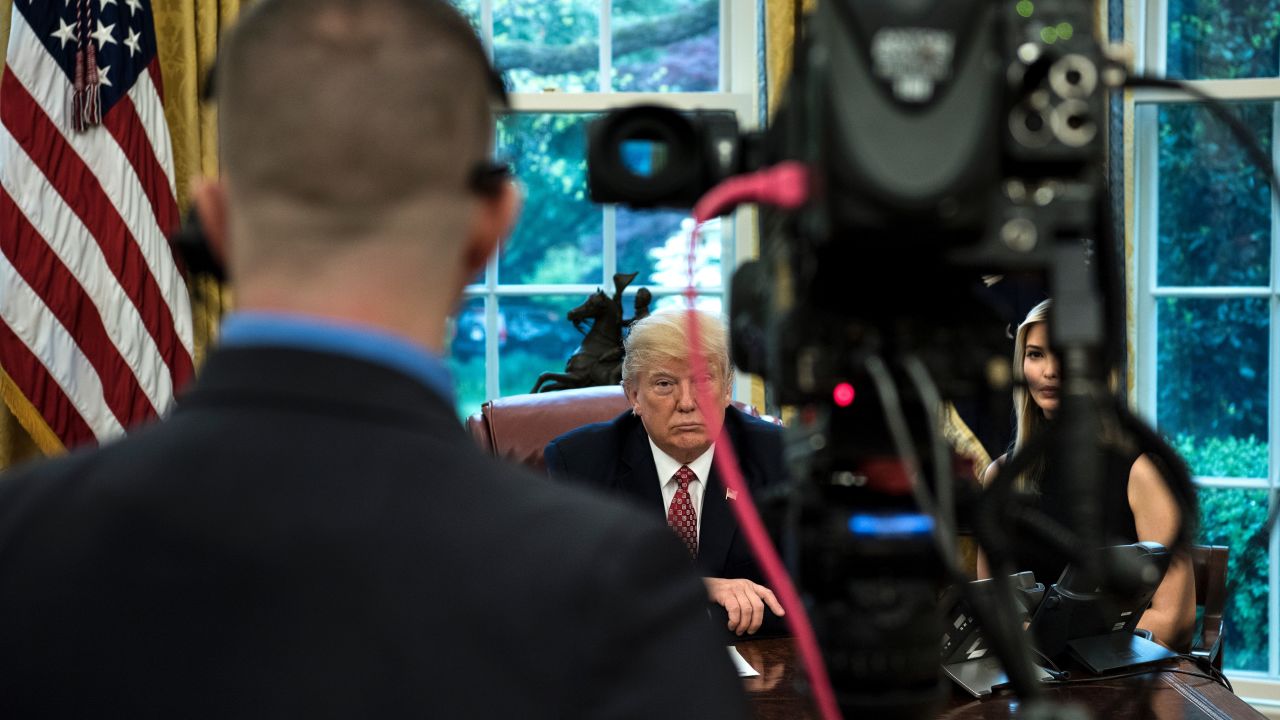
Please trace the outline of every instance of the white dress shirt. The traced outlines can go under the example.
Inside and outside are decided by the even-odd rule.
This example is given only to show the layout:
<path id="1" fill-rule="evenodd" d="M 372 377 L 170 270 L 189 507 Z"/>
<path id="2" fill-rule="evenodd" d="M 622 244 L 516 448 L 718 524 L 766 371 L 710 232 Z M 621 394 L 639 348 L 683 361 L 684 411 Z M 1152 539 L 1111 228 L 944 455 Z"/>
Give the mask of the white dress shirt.
<path id="1" fill-rule="evenodd" d="M 688 489 L 697 521 L 697 530 L 699 542 L 702 518 L 703 497 L 712 462 L 715 447 L 714 442 L 701 456 L 686 464 L 697 477 L 689 483 Z M 664 510 L 668 510 L 679 486 L 674 476 L 684 463 L 680 463 L 660 449 L 650 437 L 649 442 L 653 455 L 664 504 Z"/>

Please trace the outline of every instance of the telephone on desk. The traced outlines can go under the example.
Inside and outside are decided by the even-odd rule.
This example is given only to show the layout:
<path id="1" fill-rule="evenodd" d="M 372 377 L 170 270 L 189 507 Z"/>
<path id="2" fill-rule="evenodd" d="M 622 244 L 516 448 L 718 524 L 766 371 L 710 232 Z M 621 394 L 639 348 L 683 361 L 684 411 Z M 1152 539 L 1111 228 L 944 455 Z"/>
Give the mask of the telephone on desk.
<path id="1" fill-rule="evenodd" d="M 1132 568 L 1133 580 L 1126 589 L 1104 588 L 1104 584 L 1084 569 L 1070 564 L 1048 590 L 1027 571 L 1012 578 L 1036 652 L 1048 663 L 1073 663 L 1095 674 L 1176 657 L 1174 653 L 1141 635 L 1136 625 L 1168 568 L 1170 556 L 1166 548 L 1158 543 L 1146 542 L 1104 548 L 1098 560 L 1099 567 Z M 957 587 L 944 592 L 940 606 L 948 609 L 941 651 L 944 672 L 975 697 L 985 697 L 1009 681 L 1000 663 L 988 645 L 969 605 Z M 991 579 L 970 583 L 971 592 L 985 600 L 998 588 Z M 1061 678 L 1063 673 L 1040 667 L 1041 681 Z"/>

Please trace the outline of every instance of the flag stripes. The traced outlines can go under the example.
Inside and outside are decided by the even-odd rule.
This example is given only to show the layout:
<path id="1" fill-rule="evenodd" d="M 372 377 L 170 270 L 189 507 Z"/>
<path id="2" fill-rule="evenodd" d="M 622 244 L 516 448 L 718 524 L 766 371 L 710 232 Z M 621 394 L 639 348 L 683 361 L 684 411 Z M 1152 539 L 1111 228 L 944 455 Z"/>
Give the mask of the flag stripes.
<path id="1" fill-rule="evenodd" d="M 64 3 L 14 4 L 6 69 L 0 81 L 0 368 L 65 446 L 119 436 L 127 428 L 170 409 L 174 395 L 193 375 L 193 329 L 187 291 L 165 237 L 179 222 L 173 174 L 173 154 L 165 121 L 149 2 L 91 4 L 96 31 L 92 39 L 59 31 L 70 20 Z M 101 84 L 102 124 L 75 131 L 70 116 L 75 53 L 94 45 Z M 121 42 L 141 32 L 142 44 L 125 47 Z"/>
<path id="2" fill-rule="evenodd" d="M 100 377 L 118 379 L 104 392 L 107 404 L 121 425 L 127 425 L 143 420 L 156 413 L 150 393 L 145 394 L 137 381 L 134 369 L 129 367 L 109 336 L 98 308 L 93 303 L 93 298 L 83 289 L 58 256 L 46 251 L 42 237 L 29 225 L 6 191 L 0 187 L 0 213 L 11 212 L 18 221 L 16 232 L 7 232 L 0 239 L 0 249 L 11 263 L 12 268 L 45 303 L 52 315 L 64 327 L 78 327 L 78 346 Z"/>
<path id="3" fill-rule="evenodd" d="M 19 107 L 29 107 L 7 76 L 0 85 L 0 156 L 14 172 L 5 174 L 0 183 L 12 198 L 27 198 L 19 204 L 26 219 L 36 227 L 47 248 L 72 268 L 79 283 L 95 297 L 108 325 L 115 328 L 117 348 L 140 348 L 130 364 L 142 376 L 160 382 L 167 378 L 166 390 L 159 390 L 152 396 L 172 395 L 172 387 L 181 383 L 190 372 L 190 364 L 185 365 L 186 376 L 168 370 L 157 372 L 164 362 L 164 350 L 176 342 L 166 314 L 166 307 L 129 233 L 95 179 L 79 162 L 77 154 L 59 146 L 56 130 L 38 110 L 31 113 L 33 131 L 29 142 L 19 142 L 4 130 L 22 125 L 12 121 L 11 113 L 17 113 Z M 47 147 L 44 166 L 38 166 L 24 147 Z M 150 313 L 139 316 L 138 308 L 148 308 Z M 144 354 L 141 348 L 148 346 L 155 350 Z M 17 232 L 16 225 L 4 231 Z M 168 401 L 156 408 L 163 411 Z"/>
<path id="4" fill-rule="evenodd" d="M 25 399 L 40 411 L 41 418 L 64 445 L 69 447 L 95 441 L 95 434 L 39 358 L 33 354 L 24 340 L 10 330 L 3 312 L 3 304 L 11 295 L 7 291 L 7 279 L 0 267 L 0 318 L 6 321 L 0 323 L 0 363 L 17 387 L 27 392 Z M 0 266 L 4 264 L 0 257 Z"/>

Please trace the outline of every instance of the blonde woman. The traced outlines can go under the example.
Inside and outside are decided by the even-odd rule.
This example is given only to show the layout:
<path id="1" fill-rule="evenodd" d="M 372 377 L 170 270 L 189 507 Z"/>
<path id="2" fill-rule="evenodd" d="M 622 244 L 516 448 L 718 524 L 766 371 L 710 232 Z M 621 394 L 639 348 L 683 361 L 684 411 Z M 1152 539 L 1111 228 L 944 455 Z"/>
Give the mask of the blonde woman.
<path id="1" fill-rule="evenodd" d="M 1179 532 L 1180 516 L 1178 503 L 1151 458 L 1130 447 L 1116 447 L 1114 443 L 1107 447 L 1105 466 L 1106 479 L 1099 491 L 1099 519 L 1108 545 L 1152 540 L 1171 548 Z M 1051 301 L 1046 299 L 1030 311 L 1016 331 L 1013 369 L 1018 380 L 1014 392 L 1016 423 L 1013 452 L 1018 452 L 1053 418 L 1060 404 L 1062 386 L 1058 359 L 1050 348 L 1048 318 Z M 1174 650 L 1186 650 L 1195 619 L 1195 594 L 1190 558 L 1183 552 L 1175 556 L 1138 626 L 1151 632 L 1156 641 Z M 1041 460 L 1035 461 L 1017 483 L 1021 500 L 1070 528 L 1071 479 L 1059 476 Z M 1045 585 L 1056 582 L 1068 562 L 1065 555 L 1035 543 L 1015 542 L 1012 553 L 1018 570 L 1031 570 Z M 1003 467 L 1008 454 L 993 461 L 982 476 L 987 485 Z M 978 576 L 982 579 L 991 575 L 984 556 L 978 555 Z"/>

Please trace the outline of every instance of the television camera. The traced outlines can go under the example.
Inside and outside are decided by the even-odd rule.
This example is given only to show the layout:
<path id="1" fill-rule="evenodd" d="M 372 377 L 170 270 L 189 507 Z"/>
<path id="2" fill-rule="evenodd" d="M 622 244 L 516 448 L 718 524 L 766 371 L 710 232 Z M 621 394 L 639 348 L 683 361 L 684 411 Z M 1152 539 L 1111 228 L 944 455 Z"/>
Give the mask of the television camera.
<path id="1" fill-rule="evenodd" d="M 637 106 L 608 113 L 590 128 L 587 172 L 595 201 L 686 208 L 723 181 L 795 160 L 806 170 L 808 192 L 798 208 L 763 212 L 759 258 L 741 265 L 731 282 L 730 321 L 734 363 L 766 379 L 775 402 L 796 407 L 787 449 L 794 484 L 772 523 L 806 600 L 841 709 L 883 717 L 930 717 L 946 687 L 939 670 L 937 597 L 941 586 L 960 579 L 954 567 L 957 494 L 961 520 L 976 532 L 998 578 L 1013 575 L 999 511 L 1010 498 L 1012 479 L 1039 454 L 1080 482 L 1075 528 L 1053 528 L 1084 548 L 1103 545 L 1092 511 L 1103 463 L 1098 437 L 1117 428 L 1168 465 L 1186 519 L 1194 516 L 1194 494 L 1174 452 L 1126 411 L 1107 386 L 1123 345 L 1122 305 L 1108 225 L 1105 174 L 1109 91 L 1125 83 L 1125 71 L 1096 40 L 1092 2 L 1060 0 L 821 0 L 807 19 L 786 91 L 767 131 L 742 133 L 731 113 Z M 1041 438 L 1012 459 L 1001 478 L 983 493 L 952 489 L 958 471 L 938 432 L 943 401 L 964 402 L 1004 423 L 1013 374 L 1004 323 L 978 278 L 993 274 L 1032 276 L 1056 298 L 1050 325 L 1065 380 L 1054 445 Z M 1009 587 L 980 615 L 1018 693 L 1034 701 L 1038 690 Z M 1132 568 L 1102 568 L 1119 585 Z M 1093 567 L 1102 562 L 1077 550 L 1077 560 Z"/>

